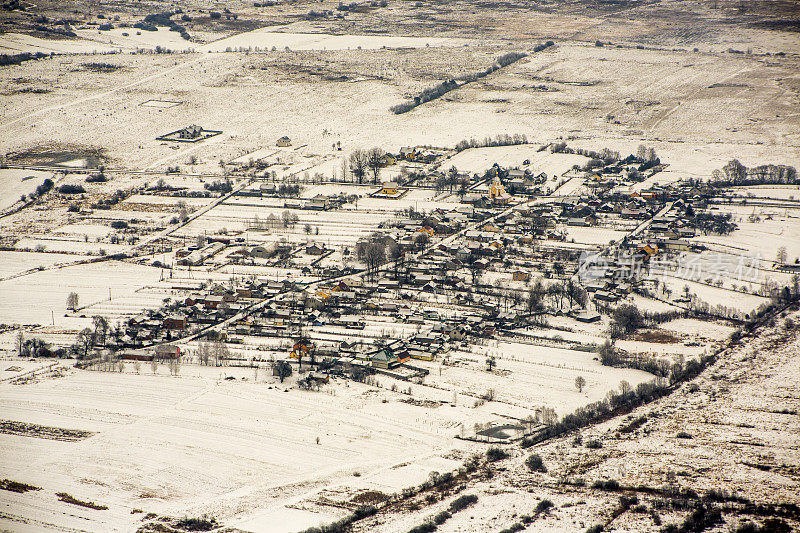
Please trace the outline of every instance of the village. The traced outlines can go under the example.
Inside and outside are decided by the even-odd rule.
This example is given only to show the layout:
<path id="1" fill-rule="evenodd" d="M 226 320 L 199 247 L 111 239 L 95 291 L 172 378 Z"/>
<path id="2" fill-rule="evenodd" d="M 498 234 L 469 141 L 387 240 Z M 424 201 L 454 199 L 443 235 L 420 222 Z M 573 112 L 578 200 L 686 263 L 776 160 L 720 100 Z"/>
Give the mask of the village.
<path id="1" fill-rule="evenodd" d="M 401 382 L 440 387 L 441 366 L 469 368 L 471 377 L 462 384 L 447 384 L 454 393 L 503 402 L 503 352 L 491 346 L 537 346 L 551 350 L 576 350 L 608 366 L 637 369 L 667 380 L 672 368 L 707 351 L 693 334 L 659 331 L 659 324 L 691 319 L 736 326 L 783 293 L 800 270 L 786 253 L 775 259 L 746 254 L 706 237 L 731 235 L 738 227 L 726 206 L 748 203 L 731 197 L 729 182 L 748 176 L 732 163 L 719 173 L 719 183 L 677 179 L 659 185 L 658 175 L 669 167 L 646 145 L 622 159 L 615 150 L 572 150 L 563 143 L 535 146 L 511 138 L 498 140 L 499 148 L 527 156 L 514 165 L 495 164 L 470 172 L 457 169 L 459 158 L 495 148 L 452 149 L 416 146 L 391 154 L 377 148 L 342 155 L 342 166 L 329 176 L 304 172 L 276 177 L 274 162 L 246 157 L 225 166 L 224 176 L 193 190 L 178 170 L 137 189 L 115 193 L 111 210 L 87 196 L 57 195 L 53 201 L 67 199 L 71 228 L 105 222 L 114 230 L 97 239 L 98 246 L 130 245 L 98 258 L 158 269 L 159 281 L 143 290 L 148 302 L 137 310 L 126 297 L 80 306 L 81 293 L 70 292 L 65 316 L 93 320 L 73 338 L 63 336 L 53 345 L 20 332 L 17 342 L 25 352 L 76 357 L 80 369 L 116 369 L 145 361 L 167 364 L 176 375 L 181 365 L 263 369 L 287 385 L 318 389 L 334 379 L 373 383 L 382 376 Z M 519 409 L 529 396 L 512 393 L 506 402 L 510 410 L 457 433 L 463 439 L 513 441 L 546 430 L 546 410 L 568 413 L 567 405 L 545 403 Z M 757 172 L 781 183 L 795 180 L 792 167 L 770 166 Z M 147 205 L 168 211 L 159 219 L 137 220 Z M 726 303 L 726 295 L 745 294 L 750 307 Z M 205 129 L 193 125 L 174 134 L 190 137 Z M 88 183 L 98 171 L 71 173 L 70 179 L 84 175 Z M 286 135 L 275 146 L 292 150 Z M 786 198 L 780 206 L 795 209 L 795 200 Z M 565 361 L 556 358 L 546 364 L 561 366 Z M 587 380 L 576 372 L 572 380 Z"/>
<path id="2" fill-rule="evenodd" d="M 798 146 L 800 87 L 796 5 L 766 1 L 436 2 L 162 2 L 10 2 L 3 3 L 0 44 L 0 531 L 182 533 L 515 533 L 523 531 L 788 532 L 800 527 L 800 463 L 797 384 L 800 359 L 800 150 Z"/>

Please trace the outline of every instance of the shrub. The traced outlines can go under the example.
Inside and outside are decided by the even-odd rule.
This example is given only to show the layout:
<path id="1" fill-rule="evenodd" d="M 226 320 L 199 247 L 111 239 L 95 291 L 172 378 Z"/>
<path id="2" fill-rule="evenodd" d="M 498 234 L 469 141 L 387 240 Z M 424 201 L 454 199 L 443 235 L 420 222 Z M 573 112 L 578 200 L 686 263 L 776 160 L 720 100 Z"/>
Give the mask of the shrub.
<path id="1" fill-rule="evenodd" d="M 220 19 L 221 17 L 221 13 L 212 11 L 211 13 L 210 11 L 210 18 L 213 19 Z"/>
<path id="2" fill-rule="evenodd" d="M 536 439 L 535 439 L 531 437 L 524 437 L 520 442 L 520 447 L 524 449 L 526 449 L 536 444 Z"/>
<path id="3" fill-rule="evenodd" d="M 540 472 L 544 473 L 547 472 L 547 469 L 543 462 L 542 457 L 538 454 L 532 454 L 526 459 L 525 463 L 528 468 L 533 472 Z"/>
<path id="4" fill-rule="evenodd" d="M 616 491 L 620 489 L 620 485 L 618 481 L 612 479 L 610 480 L 598 480 L 593 483 L 592 488 L 610 491 Z"/>
<path id="5" fill-rule="evenodd" d="M 478 497 L 475 495 L 463 495 L 458 498 L 451 503 L 449 507 L 449 512 L 454 513 L 460 511 L 474 504 L 478 501 Z"/>
<path id="6" fill-rule="evenodd" d="M 430 522 L 425 522 L 417 526 L 416 526 L 409 530 L 409 533 L 431 533 L 437 529 L 437 527 L 434 523 Z"/>
<path id="7" fill-rule="evenodd" d="M 54 182 L 50 178 L 46 178 L 41 185 L 37 186 L 36 191 L 36 195 L 40 196 L 51 190 L 54 184 Z"/>
<path id="8" fill-rule="evenodd" d="M 85 193 L 85 189 L 80 185 L 70 185 L 66 184 L 59 187 L 59 192 L 63 194 L 78 194 Z"/>
<path id="9" fill-rule="evenodd" d="M 598 449 L 602 448 L 602 442 L 596 439 L 591 439 L 586 442 L 586 448 L 593 449 Z"/>
<path id="10" fill-rule="evenodd" d="M 602 525 L 598 524 L 587 529 L 586 533 L 601 533 L 604 531 L 604 527 Z"/>
<path id="11" fill-rule="evenodd" d="M 100 173 L 101 174 L 96 174 L 88 176 L 85 181 L 88 183 L 100 182 L 104 182 L 108 181 L 106 176 L 104 174 Z"/>
<path id="12" fill-rule="evenodd" d="M 692 439 L 692 435 L 689 434 L 689 433 L 682 431 L 678 433 L 677 433 L 676 437 L 680 439 Z"/>
<path id="13" fill-rule="evenodd" d="M 217 528 L 221 525 L 213 517 L 209 518 L 204 516 L 200 518 L 189 518 L 185 517 L 174 524 L 177 527 L 187 531 L 209 531 Z"/>
<path id="14" fill-rule="evenodd" d="M 42 488 L 7 479 L 3 479 L 0 483 L 0 489 L 20 493 L 24 493 L 30 491 L 38 491 Z"/>
<path id="15" fill-rule="evenodd" d="M 545 499 L 540 501 L 537 505 L 535 509 L 537 513 L 540 513 L 550 508 L 554 505 L 551 500 Z"/>
<path id="16" fill-rule="evenodd" d="M 491 447 L 486 451 L 487 462 L 495 462 L 509 457 L 509 454 L 504 450 L 498 447 Z"/>
<path id="17" fill-rule="evenodd" d="M 446 511 L 442 511 L 434 516 L 433 521 L 436 525 L 440 525 L 447 521 L 451 516 L 452 516 L 450 512 Z"/>
<path id="18" fill-rule="evenodd" d="M 110 226 L 115 229 L 123 229 L 128 228 L 128 223 L 125 221 L 117 220 L 110 222 Z"/>
<path id="19" fill-rule="evenodd" d="M 371 516 L 375 515 L 377 512 L 377 510 L 374 506 L 368 505 L 358 507 L 353 513 L 352 516 L 354 520 L 359 520 Z"/>

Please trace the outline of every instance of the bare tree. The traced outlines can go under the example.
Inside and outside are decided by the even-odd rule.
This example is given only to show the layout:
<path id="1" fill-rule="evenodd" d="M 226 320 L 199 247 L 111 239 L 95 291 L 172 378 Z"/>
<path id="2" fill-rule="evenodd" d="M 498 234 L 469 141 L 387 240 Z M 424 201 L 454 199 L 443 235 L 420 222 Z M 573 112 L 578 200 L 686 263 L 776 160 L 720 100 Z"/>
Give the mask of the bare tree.
<path id="1" fill-rule="evenodd" d="M 787 250 L 785 246 L 782 246 L 778 248 L 776 257 L 776 261 L 781 264 L 786 264 L 788 259 L 788 257 Z"/>
<path id="2" fill-rule="evenodd" d="M 94 334 L 90 328 L 85 328 L 79 332 L 77 336 L 77 343 L 81 351 L 82 349 L 82 358 L 85 359 L 88 357 L 88 352 L 92 345 L 94 341 Z"/>
<path id="3" fill-rule="evenodd" d="M 224 361 L 228 358 L 230 354 L 226 343 L 219 341 L 215 341 L 212 345 L 212 355 L 214 359 L 216 366 L 222 366 Z"/>
<path id="4" fill-rule="evenodd" d="M 210 348 L 208 342 L 200 342 L 197 351 L 199 362 L 204 365 L 208 365 L 210 357 Z"/>
<path id="5" fill-rule="evenodd" d="M 577 376 L 575 380 L 575 385 L 579 392 L 582 392 L 582 390 L 586 384 L 586 380 L 581 376 Z"/>
<path id="6" fill-rule="evenodd" d="M 385 152 L 381 149 L 376 147 L 371 149 L 367 152 L 367 164 L 373 176 L 373 183 L 377 184 L 378 183 L 380 171 L 382 167 L 382 163 Z"/>
<path id="7" fill-rule="evenodd" d="M 79 304 L 79 298 L 78 294 L 74 292 L 70 292 L 67 298 L 66 303 L 66 308 L 75 311 Z"/>
<path id="8" fill-rule="evenodd" d="M 93 316 L 94 332 L 95 339 L 99 339 L 101 346 L 105 346 L 107 335 L 109 329 L 109 325 L 106 319 L 99 315 Z"/>
<path id="9" fill-rule="evenodd" d="M 365 249 L 364 254 L 364 260 L 367 266 L 368 272 L 373 279 L 378 267 L 385 262 L 386 258 L 385 249 L 385 244 L 378 242 L 369 243 Z"/>
<path id="10" fill-rule="evenodd" d="M 354 177 L 359 183 L 363 183 L 364 178 L 368 167 L 368 152 L 362 149 L 356 149 L 351 153 L 349 158 L 350 170 Z"/>

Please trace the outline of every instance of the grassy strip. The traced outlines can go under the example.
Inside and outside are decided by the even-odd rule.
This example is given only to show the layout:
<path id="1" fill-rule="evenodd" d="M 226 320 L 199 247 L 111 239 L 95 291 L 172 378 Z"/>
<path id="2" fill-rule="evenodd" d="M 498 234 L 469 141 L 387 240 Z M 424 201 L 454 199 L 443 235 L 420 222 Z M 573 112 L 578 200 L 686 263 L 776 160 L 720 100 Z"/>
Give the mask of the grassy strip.
<path id="1" fill-rule="evenodd" d="M 7 479 L 3 479 L 0 483 L 0 489 L 18 493 L 24 493 L 30 491 L 38 491 L 42 488 Z"/>
<path id="2" fill-rule="evenodd" d="M 100 505 L 90 501 L 85 501 L 79 500 L 75 498 L 69 494 L 64 492 L 61 492 L 56 494 L 58 495 L 60 502 L 61 501 L 75 505 L 93 509 L 98 510 L 106 510 L 109 508 L 104 505 Z"/>

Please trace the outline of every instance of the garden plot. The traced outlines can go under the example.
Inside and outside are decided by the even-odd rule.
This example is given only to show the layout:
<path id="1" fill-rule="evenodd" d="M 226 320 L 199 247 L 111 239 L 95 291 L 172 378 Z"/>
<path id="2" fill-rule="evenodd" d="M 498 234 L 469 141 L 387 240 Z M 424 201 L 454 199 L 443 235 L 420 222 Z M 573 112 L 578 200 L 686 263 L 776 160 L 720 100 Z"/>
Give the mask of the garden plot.
<path id="1" fill-rule="evenodd" d="M 377 190 L 378 186 L 374 185 L 367 186 L 361 185 L 351 185 L 347 184 L 331 183 L 332 184 L 314 185 L 306 187 L 301 193 L 300 197 L 305 198 L 311 198 L 319 194 L 328 195 L 326 196 L 343 194 L 350 195 L 367 196 Z"/>
<path id="2" fill-rule="evenodd" d="M 581 155 L 553 153 L 546 151 L 538 151 L 540 145 L 527 144 L 527 145 L 475 148 L 465 150 L 448 159 L 444 166 L 448 168 L 454 166 L 461 171 L 481 174 L 496 163 L 505 168 L 515 167 L 532 172 L 534 176 L 544 172 L 548 177 L 559 176 L 571 169 L 575 165 L 583 166 L 589 159 Z M 526 160 L 530 161 L 528 165 L 523 164 Z"/>
<path id="3" fill-rule="evenodd" d="M 728 192 L 738 196 L 784 200 L 800 200 L 800 186 L 769 186 L 765 185 L 761 186 L 735 187 L 727 189 Z"/>
<path id="4" fill-rule="evenodd" d="M 628 232 L 600 227 L 579 227 L 569 226 L 566 228 L 567 234 L 567 239 L 576 243 L 596 245 L 594 244 L 607 245 L 612 241 L 619 242 Z"/>
<path id="5" fill-rule="evenodd" d="M 77 235 L 96 238 L 97 239 L 108 236 L 113 230 L 110 226 L 97 224 L 90 224 L 69 224 L 58 228 L 54 230 L 54 234 L 62 234 Z"/>
<path id="6" fill-rule="evenodd" d="M 455 197 L 450 201 L 442 201 L 434 198 L 437 194 L 434 190 L 420 189 L 413 189 L 401 198 L 397 199 L 365 198 L 358 200 L 357 205 L 347 204 L 342 209 L 347 210 L 384 211 L 387 217 L 394 214 L 397 210 L 402 210 L 410 208 L 421 211 L 431 211 L 438 208 L 446 210 L 454 209 L 461 205 Z"/>
<path id="7" fill-rule="evenodd" d="M 380 223 L 388 218 L 387 214 L 358 211 L 353 212 L 344 210 L 330 211 L 323 211 L 287 209 L 298 216 L 297 224 L 290 228 L 276 228 L 267 230 L 270 240 L 286 237 L 289 242 L 305 242 L 312 240 L 323 242 L 329 245 L 352 245 L 362 236 L 372 233 Z M 262 223 L 272 214 L 279 220 L 286 208 L 258 208 L 245 206 L 222 204 L 182 228 L 181 233 L 191 236 L 200 234 L 217 232 L 224 228 L 228 230 L 242 230 L 251 227 L 256 215 Z M 313 233 L 305 233 L 305 225 L 311 225 Z M 315 234 L 318 226 L 320 234 Z"/>
<path id="8" fill-rule="evenodd" d="M 5 303 L 0 310 L 0 322 L 9 323 L 28 323 L 51 324 L 51 310 L 57 325 L 75 326 L 75 320 L 64 316 L 67 295 L 71 292 L 76 292 L 79 296 L 79 306 L 87 306 L 108 298 L 110 289 L 112 299 L 130 295 L 143 285 L 157 281 L 160 275 L 159 269 L 119 262 L 103 262 L 91 264 L 71 266 L 58 269 L 42 271 L 11 280 L 0 282 L 0 297 Z"/>
<path id="9" fill-rule="evenodd" d="M 35 250 L 40 248 L 49 252 L 75 253 L 81 255 L 99 255 L 103 252 L 108 254 L 120 252 L 129 248 L 125 245 L 98 242 L 96 238 L 89 241 L 75 239 L 64 237 L 60 238 L 43 236 L 34 236 L 32 237 L 24 237 L 16 242 L 15 248 L 19 250 Z"/>
<path id="10" fill-rule="evenodd" d="M 190 208 L 200 208 L 210 203 L 214 198 L 183 197 L 140 194 L 134 194 L 122 202 L 122 206 L 128 203 L 136 205 L 140 204 L 145 205 L 161 206 L 166 210 L 174 210 L 176 213 L 179 209 L 177 204 L 185 203 Z M 202 188 L 202 184 L 199 188 Z"/>

